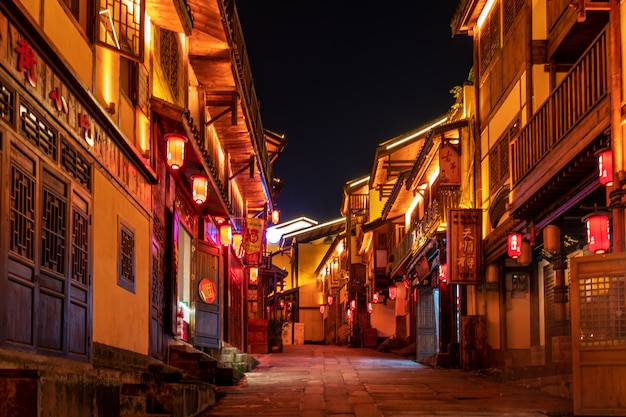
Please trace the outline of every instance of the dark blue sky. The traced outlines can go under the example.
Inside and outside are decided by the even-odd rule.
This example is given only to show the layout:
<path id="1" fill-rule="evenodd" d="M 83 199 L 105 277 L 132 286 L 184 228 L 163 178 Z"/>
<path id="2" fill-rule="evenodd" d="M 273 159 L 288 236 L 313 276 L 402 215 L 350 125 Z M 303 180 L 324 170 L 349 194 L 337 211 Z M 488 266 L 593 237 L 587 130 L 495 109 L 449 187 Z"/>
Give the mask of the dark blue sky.
<path id="1" fill-rule="evenodd" d="M 282 222 L 302 215 L 323 222 L 339 217 L 343 185 L 348 181 L 371 173 L 375 148 L 378 144 L 419 126 L 445 113 L 455 101 L 449 91 L 466 80 L 472 64 L 472 43 L 468 36 L 451 36 L 450 23 L 457 4 L 456 0 L 419 1 L 413 0 L 390 0 L 385 3 L 348 0 L 236 0 L 261 110 L 263 127 L 285 135 L 288 143 L 275 165 L 275 174 L 286 186 L 277 200 Z"/>

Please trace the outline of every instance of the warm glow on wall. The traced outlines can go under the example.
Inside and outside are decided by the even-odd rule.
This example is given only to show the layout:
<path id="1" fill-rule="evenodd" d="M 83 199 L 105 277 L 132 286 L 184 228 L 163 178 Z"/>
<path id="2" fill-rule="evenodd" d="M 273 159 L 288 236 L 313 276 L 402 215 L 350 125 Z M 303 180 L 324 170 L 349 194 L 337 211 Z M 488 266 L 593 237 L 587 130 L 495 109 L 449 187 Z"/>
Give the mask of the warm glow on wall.
<path id="1" fill-rule="evenodd" d="M 186 137 L 176 133 L 171 133 L 166 135 L 165 134 L 166 146 L 167 148 L 166 153 L 167 163 L 172 169 L 177 170 L 181 168 L 184 162 L 184 158 L 185 142 L 187 141 Z"/>
<path id="2" fill-rule="evenodd" d="M 138 131 L 139 138 L 139 142 L 140 150 L 145 159 L 149 159 L 150 153 L 150 142 L 149 125 L 149 121 L 147 117 L 143 113 L 139 112 L 140 113 L 139 118 L 139 133 Z"/>
<path id="3" fill-rule="evenodd" d="M 201 176 L 197 175 L 192 177 L 192 191 L 193 199 L 197 204 L 201 204 L 205 202 L 207 198 L 208 190 L 208 178 Z"/>
<path id="4" fill-rule="evenodd" d="M 411 223 L 411 219 L 414 211 L 420 202 L 423 201 L 423 191 L 419 190 L 418 190 L 405 214 L 405 226 L 407 227 L 407 231 L 410 227 L 409 226 Z"/>

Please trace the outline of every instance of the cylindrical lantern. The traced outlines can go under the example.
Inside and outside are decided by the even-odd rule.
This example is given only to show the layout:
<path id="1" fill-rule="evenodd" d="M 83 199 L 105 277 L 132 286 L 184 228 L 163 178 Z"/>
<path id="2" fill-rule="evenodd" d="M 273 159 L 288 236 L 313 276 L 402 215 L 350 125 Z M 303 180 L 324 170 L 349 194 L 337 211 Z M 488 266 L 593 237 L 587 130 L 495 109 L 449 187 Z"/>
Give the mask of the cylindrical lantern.
<path id="1" fill-rule="evenodd" d="M 523 241 L 522 243 L 521 254 L 516 260 L 517 264 L 522 265 L 520 266 L 525 266 L 529 265 L 532 261 L 532 250 L 529 242 L 527 241 Z"/>
<path id="2" fill-rule="evenodd" d="M 323 304 L 319 306 L 319 310 L 321 314 L 323 314 L 325 310 L 325 304 L 324 306 Z"/>
<path id="3" fill-rule="evenodd" d="M 600 183 L 606 186 L 613 186 L 613 176 L 612 155 L 612 151 L 609 149 L 605 149 L 598 154 L 598 159 L 599 177 Z"/>
<path id="4" fill-rule="evenodd" d="M 285 303 L 284 299 L 282 299 L 279 301 L 279 305 L 282 309 L 285 305 Z"/>
<path id="5" fill-rule="evenodd" d="M 394 283 L 388 288 L 389 294 L 389 298 L 393 300 L 394 299 L 396 298 L 397 294 L 397 288 Z"/>
<path id="6" fill-rule="evenodd" d="M 272 213 L 271 217 L 273 225 L 274 224 L 279 224 L 280 214 L 279 210 L 273 210 Z"/>
<path id="7" fill-rule="evenodd" d="M 242 234 L 238 232 L 235 232 L 232 239 L 233 243 L 233 247 L 237 256 L 241 258 L 243 254 L 242 247 Z"/>
<path id="8" fill-rule="evenodd" d="M 607 212 L 595 212 L 583 218 L 583 220 L 586 224 L 588 249 L 597 254 L 602 254 L 608 251 L 610 247 L 610 229 L 609 220 L 610 214 Z"/>
<path id="9" fill-rule="evenodd" d="M 228 224 L 222 224 L 219 229 L 220 233 L 220 241 L 223 246 L 227 246 L 231 244 L 233 240 L 232 231 L 232 227 Z"/>
<path id="10" fill-rule="evenodd" d="M 356 306 L 356 302 L 355 300 L 351 300 L 350 304 L 350 308 L 351 310 L 355 310 Z"/>
<path id="11" fill-rule="evenodd" d="M 205 202 L 207 198 L 208 186 L 208 179 L 205 177 L 196 175 L 192 177 L 192 193 L 194 201 L 198 204 L 201 204 Z"/>
<path id="12" fill-rule="evenodd" d="M 493 284 L 498 282 L 498 265 L 494 264 L 490 264 L 487 266 L 486 275 L 486 282 L 490 284 Z"/>
<path id="13" fill-rule="evenodd" d="M 249 273 L 250 277 L 249 282 L 250 280 L 250 284 L 256 284 L 258 280 L 258 268 L 256 267 L 250 267 Z"/>
<path id="14" fill-rule="evenodd" d="M 175 133 L 171 133 L 164 136 L 167 143 L 167 163 L 172 169 L 177 170 L 183 165 L 184 159 L 184 154 L 185 142 L 188 140 L 183 136 Z"/>
<path id="15" fill-rule="evenodd" d="M 555 225 L 547 225 L 543 230 L 543 239 L 544 249 L 550 253 L 554 253 L 559 252 L 561 248 L 561 244 L 560 231 L 559 227 Z"/>
<path id="16" fill-rule="evenodd" d="M 332 305 L 334 300 L 333 296 L 331 295 L 330 294 L 327 298 L 328 305 Z"/>
<path id="17" fill-rule="evenodd" d="M 373 309 L 373 306 L 371 302 L 368 302 L 367 307 L 367 309 L 368 313 L 372 313 Z"/>
<path id="18" fill-rule="evenodd" d="M 379 296 L 378 292 L 375 292 L 372 296 L 372 300 L 375 304 L 376 303 L 379 301 Z"/>
<path id="19" fill-rule="evenodd" d="M 522 245 L 522 235 L 519 233 L 512 233 L 508 235 L 507 248 L 508 256 L 513 259 L 517 259 L 521 255 Z"/>

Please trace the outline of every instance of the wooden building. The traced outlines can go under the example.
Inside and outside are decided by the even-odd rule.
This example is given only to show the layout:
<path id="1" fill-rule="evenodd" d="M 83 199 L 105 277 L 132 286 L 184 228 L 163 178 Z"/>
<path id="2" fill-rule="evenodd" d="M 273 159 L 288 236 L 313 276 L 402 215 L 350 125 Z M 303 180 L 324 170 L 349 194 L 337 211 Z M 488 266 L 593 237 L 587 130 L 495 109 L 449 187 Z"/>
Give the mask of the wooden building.
<path id="1" fill-rule="evenodd" d="M 36 1 L 8 0 L 0 4 L 0 228 L 0 324 L 0 387 L 9 388 L 28 381 L 20 396 L 0 399 L 0 414 L 10 414 L 17 403 L 23 416 L 114 415 L 126 412 L 124 398 L 148 371 L 159 372 L 184 352 L 200 353 L 227 347 L 247 351 L 247 289 L 250 266 L 260 266 L 262 250 L 243 237 L 243 251 L 233 246 L 226 231 L 237 234 L 262 232 L 280 187 L 273 177 L 272 164 L 286 143 L 282 136 L 264 130 L 234 1 L 222 0 L 105 0 L 93 2 L 45 0 Z M 184 388 L 173 389 L 168 406 L 174 415 L 188 415 L 209 405 L 215 372 Z M 146 398 L 146 408 L 155 404 L 154 398 Z"/>

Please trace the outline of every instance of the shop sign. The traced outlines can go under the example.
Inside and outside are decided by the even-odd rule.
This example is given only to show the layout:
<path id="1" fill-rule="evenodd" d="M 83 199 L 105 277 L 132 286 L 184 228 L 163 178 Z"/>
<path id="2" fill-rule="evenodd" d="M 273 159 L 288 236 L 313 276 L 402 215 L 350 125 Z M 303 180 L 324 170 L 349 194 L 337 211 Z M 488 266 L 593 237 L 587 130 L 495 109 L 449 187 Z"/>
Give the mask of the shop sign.
<path id="1" fill-rule="evenodd" d="M 479 273 L 482 269 L 482 214 L 480 209 L 450 209 L 448 220 L 447 241 L 447 248 L 448 282 L 451 284 L 477 284 L 481 282 Z"/>
<path id="2" fill-rule="evenodd" d="M 213 281 L 208 278 L 204 278 L 199 282 L 198 289 L 201 300 L 205 303 L 210 304 L 214 302 L 216 298 L 217 294 L 217 290 L 215 285 Z"/>
<path id="3" fill-rule="evenodd" d="M 245 231 L 243 241 L 243 245 L 245 250 L 247 254 L 252 255 L 258 253 L 261 249 L 263 239 L 264 229 L 265 224 L 263 219 L 251 218 L 247 218 L 245 224 Z"/>

